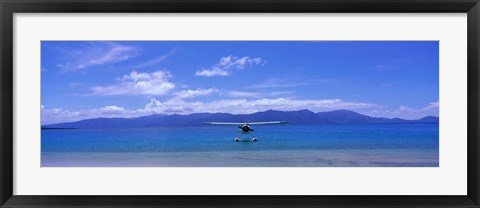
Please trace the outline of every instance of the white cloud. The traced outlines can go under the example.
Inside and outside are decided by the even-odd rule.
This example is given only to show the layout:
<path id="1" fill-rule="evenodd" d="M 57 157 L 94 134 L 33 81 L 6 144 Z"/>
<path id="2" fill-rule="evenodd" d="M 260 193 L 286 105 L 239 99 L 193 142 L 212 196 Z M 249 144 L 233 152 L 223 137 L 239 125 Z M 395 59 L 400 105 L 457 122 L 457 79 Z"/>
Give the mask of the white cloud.
<path id="1" fill-rule="evenodd" d="M 101 110 L 106 111 L 121 111 L 125 110 L 124 108 L 115 106 L 106 106 L 103 108 L 101 108 Z"/>
<path id="2" fill-rule="evenodd" d="M 175 87 L 174 83 L 167 81 L 172 75 L 167 71 L 163 70 L 159 70 L 151 73 L 141 73 L 134 71 L 119 78 L 116 80 L 120 82 L 116 85 L 102 86 L 98 86 L 91 88 L 92 91 L 93 92 L 87 95 L 164 95 L 169 92 Z"/>
<path id="3" fill-rule="evenodd" d="M 295 111 L 296 110 L 308 109 L 314 111 L 314 112 L 341 109 L 351 109 L 378 108 L 382 106 L 372 103 L 351 102 L 338 99 L 312 100 L 299 100 L 278 98 L 276 99 L 226 99 L 208 102 L 188 102 L 184 101 L 168 100 L 164 102 L 154 99 L 149 102 L 142 111 L 149 111 L 153 113 L 162 113 L 169 114 L 173 112 L 180 114 L 187 114 L 204 112 L 215 113 L 219 112 L 226 113 L 238 114 L 259 112 L 269 110 Z"/>
<path id="4" fill-rule="evenodd" d="M 401 106 L 396 110 L 394 111 L 402 113 L 404 112 L 415 113 L 421 113 L 434 111 L 438 111 L 439 107 L 439 102 L 431 102 L 426 106 L 422 108 L 418 109 L 412 108 L 405 106 Z"/>
<path id="5" fill-rule="evenodd" d="M 228 71 L 222 69 L 216 68 L 212 68 L 214 69 L 206 69 L 198 71 L 194 74 L 197 76 L 211 77 L 216 76 L 228 76 L 230 75 Z"/>
<path id="6" fill-rule="evenodd" d="M 215 88 L 203 89 L 199 88 L 195 90 L 187 89 L 189 90 L 184 90 L 177 92 L 173 93 L 173 94 L 175 97 L 176 98 L 182 99 L 187 98 L 191 98 L 201 96 L 207 96 L 212 94 L 213 93 L 217 92 L 219 91 Z"/>
<path id="7" fill-rule="evenodd" d="M 137 65 L 133 67 L 133 68 L 137 69 L 152 66 L 154 66 L 161 62 L 165 60 L 169 57 L 175 54 L 175 49 L 170 50 L 167 54 L 161 55 L 155 58 L 145 62 Z"/>
<path id="8" fill-rule="evenodd" d="M 222 57 L 219 62 L 210 68 L 208 69 L 203 69 L 196 72 L 195 75 L 198 76 L 210 77 L 217 76 L 228 76 L 230 75 L 232 70 L 236 69 L 239 70 L 243 69 L 248 66 L 259 65 L 264 63 L 264 62 L 261 57 L 251 58 L 247 56 L 243 57 L 239 57 L 230 55 L 231 56 Z"/>
<path id="9" fill-rule="evenodd" d="M 121 107 L 115 106 L 106 106 L 102 108 L 98 108 L 90 109 L 75 111 L 71 111 L 60 108 L 55 108 L 51 109 L 47 108 L 42 105 L 41 112 L 41 121 L 42 125 L 57 123 L 67 122 L 71 122 L 80 120 L 96 118 L 115 118 L 119 117 L 124 118 L 129 118 L 147 115 L 149 113 L 143 114 L 139 111 L 135 110 L 127 110 Z"/>
<path id="10" fill-rule="evenodd" d="M 255 58 L 251 58 L 247 56 L 240 58 L 235 56 L 229 55 L 231 56 L 223 57 L 222 57 L 220 61 L 216 66 L 222 67 L 225 68 L 231 68 L 242 69 L 246 67 L 244 66 L 251 65 L 258 65 L 262 63 L 262 59 L 259 57 Z"/>
<path id="11" fill-rule="evenodd" d="M 419 119 L 428 116 L 438 116 L 439 114 L 439 102 L 432 102 L 421 108 L 414 108 L 406 106 L 401 106 L 396 109 L 392 110 L 373 110 L 369 113 L 367 114 L 369 115 L 377 117 L 397 118 L 412 119 Z"/>
<path id="12" fill-rule="evenodd" d="M 418 110 L 405 106 L 400 106 L 397 110 L 397 111 L 404 112 L 413 112 Z"/>
<path id="13" fill-rule="evenodd" d="M 438 110 L 439 108 L 439 103 L 438 101 L 436 102 L 432 102 L 428 104 L 430 105 L 428 105 L 422 109 L 425 110 Z"/>
<path id="14" fill-rule="evenodd" d="M 71 49 L 67 48 L 62 48 L 61 51 L 76 51 L 74 52 L 62 53 L 66 56 L 62 58 L 64 58 L 65 62 L 56 64 L 56 67 L 60 69 L 63 72 L 73 71 L 85 69 L 91 67 L 100 65 L 113 64 L 118 62 L 125 61 L 140 54 L 138 48 L 128 46 L 113 42 L 90 42 L 82 48 Z"/>

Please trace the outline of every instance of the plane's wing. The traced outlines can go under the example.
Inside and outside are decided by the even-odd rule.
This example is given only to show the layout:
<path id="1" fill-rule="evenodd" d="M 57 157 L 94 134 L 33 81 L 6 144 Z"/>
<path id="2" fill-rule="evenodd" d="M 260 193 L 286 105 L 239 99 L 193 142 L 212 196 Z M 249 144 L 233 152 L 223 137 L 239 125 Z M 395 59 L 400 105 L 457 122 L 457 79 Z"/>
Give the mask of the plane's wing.
<path id="1" fill-rule="evenodd" d="M 203 122 L 204 124 L 217 125 L 242 125 L 246 123 L 241 123 L 225 122 Z"/>
<path id="2" fill-rule="evenodd" d="M 247 123 L 253 125 L 269 124 L 280 124 L 287 123 L 287 121 L 270 121 L 268 122 L 255 122 Z"/>
<path id="3" fill-rule="evenodd" d="M 226 122 L 203 122 L 204 124 L 217 125 L 241 125 L 246 124 L 253 125 L 270 124 L 277 124 L 288 123 L 285 121 L 271 121 L 267 122 L 246 122 L 242 123 Z"/>

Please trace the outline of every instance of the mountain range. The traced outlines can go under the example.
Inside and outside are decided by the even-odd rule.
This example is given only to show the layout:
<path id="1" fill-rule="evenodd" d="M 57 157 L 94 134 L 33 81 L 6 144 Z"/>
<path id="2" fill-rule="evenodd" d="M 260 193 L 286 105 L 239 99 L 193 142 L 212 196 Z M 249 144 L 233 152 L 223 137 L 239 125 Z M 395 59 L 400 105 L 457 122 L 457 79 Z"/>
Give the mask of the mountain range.
<path id="1" fill-rule="evenodd" d="M 269 111 L 259 112 L 251 114 L 241 114 L 237 115 L 225 113 L 197 113 L 186 115 L 181 115 L 175 114 L 171 115 L 157 114 L 133 118 L 101 118 L 87 119 L 74 122 L 60 123 L 57 124 L 43 125 L 42 128 L 130 128 L 153 127 L 173 127 L 196 126 L 201 126 L 203 122 L 249 122 L 272 121 L 286 121 L 290 124 L 303 125 L 348 124 L 380 124 L 403 123 L 438 123 L 440 118 L 433 116 L 429 116 L 416 120 L 408 120 L 397 118 L 379 118 L 367 116 L 362 114 L 347 110 L 339 110 L 324 112 L 320 112 L 316 113 L 309 110 L 289 111 L 285 111 L 267 110 Z"/>

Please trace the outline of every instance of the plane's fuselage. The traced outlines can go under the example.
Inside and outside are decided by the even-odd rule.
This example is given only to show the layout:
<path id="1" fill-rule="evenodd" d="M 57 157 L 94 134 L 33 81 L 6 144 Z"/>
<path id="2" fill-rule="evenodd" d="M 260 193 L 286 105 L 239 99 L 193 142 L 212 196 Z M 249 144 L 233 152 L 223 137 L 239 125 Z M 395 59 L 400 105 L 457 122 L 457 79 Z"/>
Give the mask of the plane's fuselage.
<path id="1" fill-rule="evenodd" d="M 243 133 L 247 133 L 251 131 L 253 131 L 253 129 L 251 129 L 249 125 L 245 124 L 241 126 L 239 126 L 239 127 Z"/>

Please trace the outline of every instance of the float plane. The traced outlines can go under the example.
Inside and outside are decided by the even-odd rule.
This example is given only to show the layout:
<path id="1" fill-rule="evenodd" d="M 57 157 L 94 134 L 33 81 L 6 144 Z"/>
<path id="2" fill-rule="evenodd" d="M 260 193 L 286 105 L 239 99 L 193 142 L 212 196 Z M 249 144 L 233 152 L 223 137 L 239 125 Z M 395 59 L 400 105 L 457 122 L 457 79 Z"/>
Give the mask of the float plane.
<path id="1" fill-rule="evenodd" d="M 224 122 L 203 122 L 204 124 L 213 125 L 237 125 L 241 130 L 241 134 L 249 134 L 255 130 L 250 127 L 252 125 L 257 125 L 276 124 L 284 124 L 288 122 L 284 121 L 268 121 L 266 122 L 246 122 L 242 123 Z M 257 141 L 257 138 L 254 136 L 250 139 L 255 142 Z M 237 137 L 233 140 L 236 142 L 240 141 L 240 137 Z"/>

